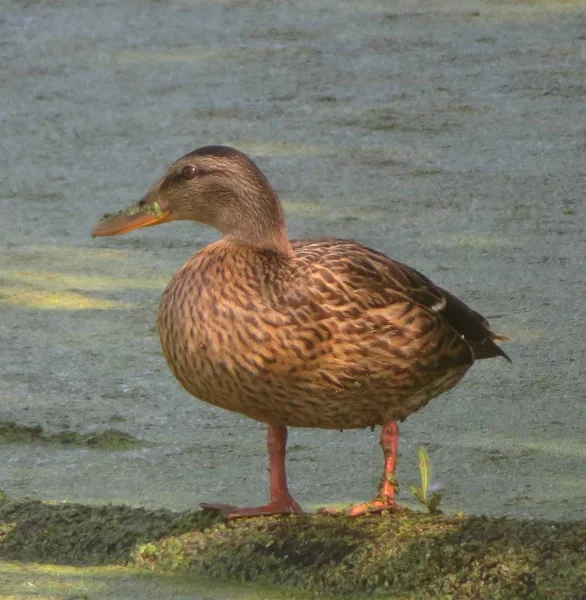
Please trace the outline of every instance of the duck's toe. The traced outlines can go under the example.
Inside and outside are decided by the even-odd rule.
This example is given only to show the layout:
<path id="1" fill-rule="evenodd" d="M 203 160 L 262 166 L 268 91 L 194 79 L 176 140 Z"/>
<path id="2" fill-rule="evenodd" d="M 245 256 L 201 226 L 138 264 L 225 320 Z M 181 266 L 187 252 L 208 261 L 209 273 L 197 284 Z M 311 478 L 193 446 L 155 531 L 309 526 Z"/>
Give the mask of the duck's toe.
<path id="1" fill-rule="evenodd" d="M 325 507 L 318 509 L 318 513 L 320 514 L 355 517 L 371 514 L 378 514 L 387 511 L 398 511 L 404 508 L 393 499 L 378 499 L 378 498 L 371 501 L 355 505 L 345 509 L 337 509 Z"/>
<path id="2" fill-rule="evenodd" d="M 239 508 L 233 505 L 216 503 L 201 503 L 200 506 L 203 509 L 215 510 L 219 512 L 229 520 L 262 516 L 267 516 L 285 514 L 300 514 L 304 512 L 299 505 L 291 496 L 262 506 Z"/>

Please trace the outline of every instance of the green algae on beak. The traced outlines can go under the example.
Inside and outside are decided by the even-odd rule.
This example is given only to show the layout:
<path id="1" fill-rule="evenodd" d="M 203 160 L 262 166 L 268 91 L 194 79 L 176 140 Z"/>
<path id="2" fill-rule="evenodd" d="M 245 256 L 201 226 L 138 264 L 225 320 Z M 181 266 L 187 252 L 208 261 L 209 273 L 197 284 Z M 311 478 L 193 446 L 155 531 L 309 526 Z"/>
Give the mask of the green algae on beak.
<path id="1" fill-rule="evenodd" d="M 136 204 L 126 209 L 113 213 L 105 213 L 100 219 L 100 223 L 108 221 L 119 215 L 134 216 L 142 213 L 157 217 L 158 218 L 162 217 L 164 212 L 159 203 L 155 201 L 153 203 L 141 205 L 140 204 Z"/>
<path id="2" fill-rule="evenodd" d="M 98 224 L 92 231 L 92 237 L 118 235 L 140 228 L 154 225 L 173 220 L 171 211 L 162 207 L 158 201 L 148 202 L 144 200 L 126 209 L 113 213 L 107 213 L 103 215 Z"/>

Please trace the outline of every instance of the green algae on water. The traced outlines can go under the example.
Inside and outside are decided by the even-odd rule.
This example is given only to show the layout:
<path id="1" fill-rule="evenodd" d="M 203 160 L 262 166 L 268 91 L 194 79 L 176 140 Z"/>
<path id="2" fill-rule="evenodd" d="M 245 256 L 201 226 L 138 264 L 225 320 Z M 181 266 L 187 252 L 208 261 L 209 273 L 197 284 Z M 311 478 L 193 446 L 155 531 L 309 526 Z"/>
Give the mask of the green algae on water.
<path id="1" fill-rule="evenodd" d="M 4 420 L 0 425 L 0 445 L 23 443 L 82 446 L 103 450 L 114 451 L 119 451 L 153 446 L 150 442 L 140 440 L 125 432 L 115 429 L 108 429 L 103 431 L 83 434 L 69 430 L 64 430 L 54 433 L 46 433 L 40 425 L 27 426 Z"/>

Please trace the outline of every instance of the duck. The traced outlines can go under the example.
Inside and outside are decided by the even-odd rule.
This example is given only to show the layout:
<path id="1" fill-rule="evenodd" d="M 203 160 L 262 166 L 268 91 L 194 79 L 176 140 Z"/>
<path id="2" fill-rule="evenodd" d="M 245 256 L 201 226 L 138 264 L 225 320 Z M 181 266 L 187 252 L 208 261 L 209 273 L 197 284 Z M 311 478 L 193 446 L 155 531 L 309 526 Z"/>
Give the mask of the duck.
<path id="1" fill-rule="evenodd" d="M 222 503 L 201 503 L 202 508 L 220 510 L 228 519 L 304 512 L 289 491 L 286 470 L 287 434 L 290 427 L 342 430 L 381 426 L 380 443 L 383 455 L 383 470 L 374 500 L 349 507 L 342 512 L 353 517 L 398 509 L 396 470 L 400 422 L 455 386 L 476 361 L 497 357 L 511 360 L 497 343 L 510 339 L 491 330 L 487 319 L 415 269 L 357 241 L 332 238 L 289 240 L 283 204 L 263 172 L 246 154 L 229 146 L 200 147 L 176 160 L 141 200 L 121 211 L 104 215 L 92 231 L 92 237 L 112 236 L 176 220 L 192 220 L 220 231 L 220 239 L 202 248 L 175 274 L 162 295 L 157 321 L 163 355 L 172 373 L 185 390 L 197 399 L 266 424 L 269 462 L 269 502 L 263 506 L 239 507 Z"/>

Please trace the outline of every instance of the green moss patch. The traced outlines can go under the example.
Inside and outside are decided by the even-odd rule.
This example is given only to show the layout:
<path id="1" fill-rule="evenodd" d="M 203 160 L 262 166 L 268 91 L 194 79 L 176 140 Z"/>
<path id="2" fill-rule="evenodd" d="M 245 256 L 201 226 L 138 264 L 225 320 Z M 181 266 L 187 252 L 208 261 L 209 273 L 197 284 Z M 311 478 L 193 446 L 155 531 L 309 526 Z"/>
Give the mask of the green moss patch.
<path id="1" fill-rule="evenodd" d="M 12 501 L 4 495 L 0 500 L 0 558 L 56 564 L 85 565 L 127 564 L 136 545 L 203 529 L 218 521 L 220 517 L 199 511 L 177 513 L 167 510 L 149 510 L 124 506 L 92 506 L 77 504 L 46 504 L 39 501 Z"/>
<path id="2" fill-rule="evenodd" d="M 50 563 L 82 565 L 125 564 L 153 571 L 187 574 L 224 581 L 228 580 L 307 590 L 313 593 L 348 597 L 373 596 L 422 600 L 457 598 L 491 599 L 580 599 L 586 596 L 586 522 L 529 521 L 459 515 L 450 516 L 421 514 L 409 511 L 354 519 L 321 515 L 261 518 L 226 523 L 213 511 L 189 511 L 184 513 L 119 506 L 51 505 L 38 502 L 16 502 L 4 497 L 0 499 L 0 558 Z"/>
<path id="3" fill-rule="evenodd" d="M 13 422 L 5 421 L 0 423 L 0 445 L 19 443 L 33 443 L 59 445 L 72 445 L 89 447 L 104 450 L 117 451 L 148 447 L 153 444 L 138 439 L 127 433 L 114 429 L 110 429 L 100 432 L 81 434 L 73 431 L 67 430 L 49 434 L 39 425 L 29 426 L 20 425 Z"/>
<path id="4" fill-rule="evenodd" d="M 421 599 L 462 598 L 486 599 L 553 598 L 580 598 L 579 593 L 586 594 L 586 523 L 549 523 L 466 516 L 430 516 L 406 511 L 402 513 L 354 519 L 320 516 L 262 519 L 219 525 L 209 531 L 192 533 L 141 547 L 135 555 L 137 564 L 154 568 L 182 568 L 219 579 L 236 579 L 354 597 L 360 595 Z"/>

